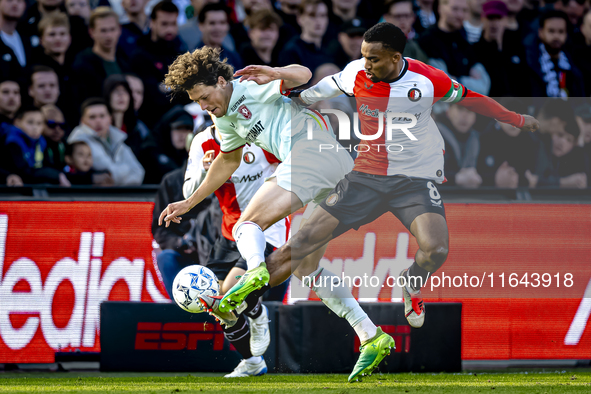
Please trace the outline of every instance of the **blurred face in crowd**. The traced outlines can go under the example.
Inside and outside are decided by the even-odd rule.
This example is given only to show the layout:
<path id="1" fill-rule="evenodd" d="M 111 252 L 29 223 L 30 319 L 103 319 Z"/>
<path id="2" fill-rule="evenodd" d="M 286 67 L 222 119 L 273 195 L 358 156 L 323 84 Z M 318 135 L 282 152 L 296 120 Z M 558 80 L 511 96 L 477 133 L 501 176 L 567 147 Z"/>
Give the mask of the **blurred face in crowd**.
<path id="1" fill-rule="evenodd" d="M 552 133 L 552 153 L 557 157 L 561 157 L 571 152 L 575 145 L 575 137 L 565 131 L 560 131 Z"/>
<path id="2" fill-rule="evenodd" d="M 139 14 L 144 11 L 146 4 L 146 0 L 122 0 L 122 6 L 126 13 L 130 15 L 135 15 Z"/>
<path id="3" fill-rule="evenodd" d="M 258 27 L 250 29 L 248 32 L 253 47 L 258 50 L 265 50 L 274 48 L 277 41 L 279 37 L 279 28 L 275 23 L 265 28 Z"/>
<path id="4" fill-rule="evenodd" d="M 65 120 L 63 114 L 58 110 L 56 111 L 51 111 L 51 114 L 45 114 L 46 121 L 44 126 L 43 135 L 44 137 L 53 141 L 57 142 L 61 141 L 65 134 L 64 129 L 65 124 Z"/>
<path id="5" fill-rule="evenodd" d="M 69 47 L 71 43 L 71 36 L 68 28 L 64 26 L 50 26 L 44 30 L 43 34 L 41 38 L 41 44 L 45 50 L 46 53 L 50 55 L 55 54 L 62 54 L 66 52 Z"/>
<path id="6" fill-rule="evenodd" d="M 92 168 L 93 162 L 91 148 L 86 144 L 78 143 L 73 147 L 72 156 L 66 156 L 66 161 L 68 165 L 74 168 L 78 171 L 83 172 L 88 172 Z"/>
<path id="7" fill-rule="evenodd" d="M 37 1 L 45 10 L 50 11 L 57 9 L 63 2 L 65 0 L 39 0 Z"/>
<path id="8" fill-rule="evenodd" d="M 591 11 L 588 11 L 583 20 L 583 22 L 580 28 L 581 32 L 585 38 L 587 46 L 591 45 Z"/>
<path id="9" fill-rule="evenodd" d="M 551 18 L 546 20 L 544 24 L 539 30 L 539 39 L 545 44 L 546 48 L 550 54 L 557 54 L 563 47 L 567 39 L 567 25 L 565 20 L 561 18 Z"/>
<path id="10" fill-rule="evenodd" d="M 191 0 L 191 5 L 193 6 L 194 10 L 194 15 L 198 15 L 202 8 L 206 5 L 212 3 L 217 3 L 220 1 L 218 0 Z"/>
<path id="11" fill-rule="evenodd" d="M 9 21 L 18 21 L 24 13 L 26 8 L 26 4 L 25 0 L 0 0 L 0 15 L 5 19 Z"/>
<path id="12" fill-rule="evenodd" d="M 412 1 L 401 2 L 392 4 L 387 12 L 384 16 L 385 21 L 391 23 L 395 25 L 401 29 L 405 35 L 409 34 L 415 21 L 415 15 L 413 11 Z"/>
<path id="13" fill-rule="evenodd" d="M 250 14 L 257 11 L 267 9 L 272 9 L 271 2 L 270 0 L 244 0 L 242 1 L 245 11 L 249 14 Z"/>
<path id="14" fill-rule="evenodd" d="M 139 110 L 143 102 L 144 92 L 144 87 L 143 83 L 141 79 L 137 77 L 128 75 L 126 78 L 132 92 L 133 99 L 134 103 L 134 110 L 137 111 Z"/>
<path id="15" fill-rule="evenodd" d="M 483 4 L 488 0 L 468 0 L 468 5 L 469 11 L 472 15 L 479 16 L 482 14 L 482 8 Z"/>
<path id="16" fill-rule="evenodd" d="M 1 83 L 0 84 L 0 113 L 11 118 L 13 117 L 16 112 L 20 107 L 21 103 L 20 86 L 16 82 L 12 81 L 6 81 Z"/>
<path id="17" fill-rule="evenodd" d="M 301 2 L 301 0 L 279 0 L 281 10 L 287 14 L 294 15 L 297 13 L 298 7 Z"/>
<path id="18" fill-rule="evenodd" d="M 383 44 L 379 42 L 372 42 L 368 43 L 363 40 L 361 49 L 361 53 L 365 60 L 365 68 L 366 76 L 373 82 L 392 79 L 395 75 L 397 62 L 401 61 L 402 57 L 400 53 L 383 47 Z"/>
<path id="19" fill-rule="evenodd" d="M 508 18 L 494 15 L 490 15 L 490 16 L 482 18 L 483 30 L 483 34 L 486 40 L 490 41 L 493 40 L 502 40 L 503 35 L 506 27 L 507 19 Z"/>
<path id="20" fill-rule="evenodd" d="M 22 130 L 29 137 L 34 140 L 38 139 L 42 134 L 44 126 L 44 117 L 40 111 L 33 111 L 25 113 L 21 119 L 18 119 L 14 121 L 15 126 Z"/>
<path id="21" fill-rule="evenodd" d="M 110 101 L 110 105 L 113 112 L 125 112 L 129 108 L 130 100 L 130 96 L 128 92 L 123 85 L 119 85 L 111 92 Z"/>
<path id="22" fill-rule="evenodd" d="M 524 0 L 503 0 L 506 4 L 508 9 L 508 13 L 511 15 L 515 15 L 520 12 L 523 8 L 524 4 Z"/>
<path id="23" fill-rule="evenodd" d="M 161 40 L 170 41 L 174 40 L 178 35 L 178 25 L 177 23 L 178 13 L 160 11 L 156 11 L 156 19 L 150 21 L 150 27 L 153 41 Z"/>
<path id="24" fill-rule="evenodd" d="M 359 5 L 360 0 L 332 0 L 333 5 L 335 8 L 344 10 L 357 9 L 358 3 Z"/>
<path id="25" fill-rule="evenodd" d="M 578 25 L 585 11 L 585 5 L 586 1 L 579 2 L 575 0 L 571 0 L 563 6 L 563 10 L 567 15 L 570 21 L 574 25 Z"/>
<path id="26" fill-rule="evenodd" d="M 109 127 L 111 124 L 111 117 L 106 106 L 101 104 L 98 104 L 87 107 L 82 115 L 81 123 L 89 127 L 97 133 L 100 138 L 106 138 L 109 133 Z"/>
<path id="27" fill-rule="evenodd" d="M 186 150 L 186 143 L 188 135 L 192 133 L 191 129 L 187 127 L 179 127 L 179 128 L 171 130 L 171 142 L 174 148 L 178 150 Z"/>
<path id="28" fill-rule="evenodd" d="M 417 2 L 420 8 L 423 9 L 431 9 L 432 11 L 434 0 L 417 0 Z"/>
<path id="29" fill-rule="evenodd" d="M 456 31 L 462 28 L 464 20 L 467 18 L 468 8 L 467 0 L 445 0 L 440 3 L 439 9 L 440 15 L 440 26 L 443 26 L 444 31 Z"/>
<path id="30" fill-rule="evenodd" d="M 447 115 L 453 126 L 458 132 L 463 133 L 467 133 L 471 129 L 474 124 L 476 120 L 476 113 L 468 110 L 461 106 L 457 105 L 452 105 L 447 111 Z"/>
<path id="31" fill-rule="evenodd" d="M 121 31 L 119 22 L 114 16 L 110 16 L 96 19 L 94 28 L 89 30 L 91 37 L 103 52 L 109 52 L 115 49 L 118 42 Z"/>
<path id="32" fill-rule="evenodd" d="M 220 10 L 218 11 L 210 11 L 206 13 L 204 22 L 199 24 L 199 27 L 203 35 L 203 41 L 211 46 L 220 46 L 228 33 L 230 28 L 226 12 Z"/>
<path id="33" fill-rule="evenodd" d="M 548 134 L 559 131 L 565 131 L 566 121 L 561 119 L 558 117 L 546 118 L 543 114 L 539 114 L 538 118 L 540 125 L 539 131 L 543 134 L 547 133 Z"/>
<path id="34" fill-rule="evenodd" d="M 39 107 L 43 105 L 56 103 L 60 94 L 57 74 L 55 72 L 43 71 L 33 74 L 31 78 L 32 84 L 29 89 L 29 95 L 33 98 L 35 106 Z"/>
<path id="35" fill-rule="evenodd" d="M 302 36 L 313 38 L 319 38 L 323 37 L 328 26 L 328 7 L 323 3 L 318 3 L 320 4 L 306 6 L 304 12 L 296 18 L 302 30 Z"/>
<path id="36" fill-rule="evenodd" d="M 78 16 L 82 18 L 87 22 L 88 22 L 90 15 L 91 11 L 90 6 L 88 0 L 66 0 L 66 9 L 68 14 L 72 16 Z"/>
<path id="37" fill-rule="evenodd" d="M 218 83 L 212 86 L 201 84 L 199 84 L 187 91 L 190 99 L 200 105 L 202 109 L 209 112 L 217 117 L 220 117 L 225 115 L 227 111 L 231 95 L 231 90 L 229 93 L 227 88 L 226 90 L 227 83 L 223 77 L 218 77 Z"/>
<path id="38" fill-rule="evenodd" d="M 354 34 L 350 35 L 346 33 L 342 32 L 338 36 L 338 40 L 342 47 L 344 51 L 350 59 L 359 59 L 361 54 L 361 47 L 363 40 L 363 34 Z"/>

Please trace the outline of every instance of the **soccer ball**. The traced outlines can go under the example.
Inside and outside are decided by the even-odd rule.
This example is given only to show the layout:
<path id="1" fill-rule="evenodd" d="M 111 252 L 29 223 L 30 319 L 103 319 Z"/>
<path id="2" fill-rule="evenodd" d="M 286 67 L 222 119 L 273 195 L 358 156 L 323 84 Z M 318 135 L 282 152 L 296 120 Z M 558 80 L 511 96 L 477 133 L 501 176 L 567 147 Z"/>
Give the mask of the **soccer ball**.
<path id="1" fill-rule="evenodd" d="M 195 313 L 205 312 L 198 297 L 200 295 L 211 295 L 215 296 L 219 295 L 219 285 L 218 280 L 214 273 L 209 269 L 203 266 L 197 265 L 192 265 L 184 268 L 177 274 L 174 280 L 172 290 L 173 297 L 178 306 L 188 312 Z"/>

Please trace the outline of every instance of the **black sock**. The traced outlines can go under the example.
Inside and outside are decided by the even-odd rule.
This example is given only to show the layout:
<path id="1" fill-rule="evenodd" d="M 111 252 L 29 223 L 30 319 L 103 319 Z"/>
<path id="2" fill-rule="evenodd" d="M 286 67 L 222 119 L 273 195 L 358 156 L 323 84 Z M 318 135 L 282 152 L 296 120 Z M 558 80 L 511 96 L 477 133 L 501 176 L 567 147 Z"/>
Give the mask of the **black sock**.
<path id="1" fill-rule="evenodd" d="M 243 314 L 250 318 L 255 319 L 259 317 L 262 313 L 262 309 L 261 298 L 251 294 L 244 299 L 249 306 L 243 311 Z"/>
<path id="2" fill-rule="evenodd" d="M 238 316 L 238 320 L 235 325 L 229 328 L 222 326 L 225 336 L 228 340 L 236 349 L 241 355 L 245 360 L 253 356 L 250 349 L 250 332 L 248 323 L 245 318 L 242 314 Z"/>
<path id="3" fill-rule="evenodd" d="M 267 291 L 271 289 L 271 286 L 267 285 L 266 285 L 261 288 L 261 289 L 253 291 L 249 296 L 252 295 L 257 298 L 262 297 Z"/>
<path id="4" fill-rule="evenodd" d="M 410 267 L 407 272 L 407 278 L 409 281 L 409 287 L 417 292 L 425 284 L 428 278 L 431 273 L 420 266 L 414 261 Z M 410 277 L 414 277 L 418 279 L 410 279 Z"/>

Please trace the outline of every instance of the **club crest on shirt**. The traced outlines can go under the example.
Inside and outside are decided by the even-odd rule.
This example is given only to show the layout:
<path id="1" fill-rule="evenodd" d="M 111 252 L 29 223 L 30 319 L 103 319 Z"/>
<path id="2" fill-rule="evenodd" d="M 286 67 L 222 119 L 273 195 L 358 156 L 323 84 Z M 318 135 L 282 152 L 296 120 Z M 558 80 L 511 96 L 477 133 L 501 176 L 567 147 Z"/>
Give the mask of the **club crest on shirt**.
<path id="1" fill-rule="evenodd" d="M 422 96 L 422 92 L 417 88 L 411 88 L 408 92 L 408 97 L 412 102 L 416 102 L 420 100 Z"/>
<path id="2" fill-rule="evenodd" d="M 246 119 L 250 119 L 252 117 L 252 113 L 251 112 L 246 106 L 247 105 L 242 105 L 238 108 L 238 112 L 243 115 Z"/>
<path id="3" fill-rule="evenodd" d="M 337 193 L 333 193 L 327 197 L 325 202 L 327 206 L 333 206 L 338 202 L 339 196 Z"/>
<path id="4" fill-rule="evenodd" d="M 255 155 L 251 152 L 245 152 L 243 156 L 243 161 L 248 164 L 252 164 L 253 163 L 255 159 Z"/>

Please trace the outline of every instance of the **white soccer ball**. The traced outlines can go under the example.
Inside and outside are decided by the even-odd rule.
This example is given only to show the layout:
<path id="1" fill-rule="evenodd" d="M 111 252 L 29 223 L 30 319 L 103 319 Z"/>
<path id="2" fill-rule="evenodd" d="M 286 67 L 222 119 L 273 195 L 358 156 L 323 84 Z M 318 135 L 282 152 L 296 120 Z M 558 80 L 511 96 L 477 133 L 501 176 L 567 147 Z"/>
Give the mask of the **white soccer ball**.
<path id="1" fill-rule="evenodd" d="M 203 266 L 197 265 L 192 265 L 184 268 L 178 273 L 174 280 L 172 291 L 173 297 L 178 306 L 188 312 L 195 313 L 205 312 L 198 297 L 200 295 L 211 295 L 215 296 L 219 295 L 219 283 L 217 278 L 211 270 Z"/>

